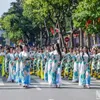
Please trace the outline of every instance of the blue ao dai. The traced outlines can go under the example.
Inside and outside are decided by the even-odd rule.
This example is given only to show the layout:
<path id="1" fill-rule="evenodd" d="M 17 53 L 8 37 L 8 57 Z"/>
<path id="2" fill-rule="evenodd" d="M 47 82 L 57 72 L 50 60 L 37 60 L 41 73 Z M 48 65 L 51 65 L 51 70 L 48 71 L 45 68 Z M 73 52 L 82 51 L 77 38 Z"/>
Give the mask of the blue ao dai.
<path id="1" fill-rule="evenodd" d="M 80 62 L 79 71 L 79 85 L 82 86 L 86 85 L 90 85 L 90 70 L 89 61 L 90 59 L 88 54 L 87 53 L 83 53 L 81 56 L 82 60 L 82 62 Z"/>
<path id="2" fill-rule="evenodd" d="M 24 51 L 22 52 L 21 53 L 21 57 L 20 68 L 20 72 L 21 82 L 23 86 L 28 86 L 30 83 L 30 61 L 26 59 L 29 59 L 29 53 Z"/>
<path id="3" fill-rule="evenodd" d="M 9 69 L 9 74 L 7 82 L 8 81 L 13 81 L 11 80 L 15 81 L 16 75 L 16 71 L 15 58 L 15 54 L 11 53 L 9 53 L 9 67 L 8 71 Z"/>
<path id="4" fill-rule="evenodd" d="M 15 53 L 16 65 L 16 82 L 19 83 L 20 81 L 20 64 L 19 53 Z"/>
<path id="5" fill-rule="evenodd" d="M 61 84 L 61 69 L 60 60 L 60 56 L 57 51 L 56 49 L 53 53 L 52 67 L 51 70 L 52 84 L 53 85 L 55 85 L 60 86 Z"/>
<path id="6" fill-rule="evenodd" d="M 79 54 L 75 54 L 73 57 L 73 63 L 74 61 L 73 70 L 73 80 L 71 81 L 76 82 L 78 81 L 78 72 L 79 60 Z"/>

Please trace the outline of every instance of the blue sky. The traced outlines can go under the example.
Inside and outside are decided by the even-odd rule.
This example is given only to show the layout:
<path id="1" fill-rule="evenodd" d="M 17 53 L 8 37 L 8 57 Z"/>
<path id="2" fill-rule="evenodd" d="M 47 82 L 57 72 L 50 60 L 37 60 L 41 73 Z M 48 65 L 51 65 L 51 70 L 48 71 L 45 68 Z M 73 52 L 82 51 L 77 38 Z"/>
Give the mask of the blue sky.
<path id="1" fill-rule="evenodd" d="M 17 1 L 15 0 L 0 0 L 0 17 L 4 12 L 8 12 L 7 11 L 10 7 L 10 3 L 14 1 Z"/>

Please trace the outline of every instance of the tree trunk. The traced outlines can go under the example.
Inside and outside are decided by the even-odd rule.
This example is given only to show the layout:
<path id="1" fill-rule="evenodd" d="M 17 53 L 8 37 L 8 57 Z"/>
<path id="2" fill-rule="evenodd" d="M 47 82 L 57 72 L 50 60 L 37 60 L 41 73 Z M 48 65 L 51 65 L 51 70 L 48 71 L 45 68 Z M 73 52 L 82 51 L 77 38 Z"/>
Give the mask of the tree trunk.
<path id="1" fill-rule="evenodd" d="M 59 25 L 58 26 L 58 30 L 59 28 L 60 32 L 58 32 L 59 36 L 59 43 L 60 41 L 59 45 L 60 43 L 60 48 L 66 48 L 64 41 L 62 29 L 60 21 L 58 21 Z"/>
<path id="2" fill-rule="evenodd" d="M 61 34 L 59 34 L 59 45 L 61 49 L 62 47 L 62 43 L 61 38 Z"/>
<path id="3" fill-rule="evenodd" d="M 97 38 L 96 40 L 96 35 L 97 34 L 93 33 L 93 41 L 94 45 L 95 45 L 97 41 L 96 42 Z M 93 25 L 95 28 L 95 21 L 93 19 Z"/>
<path id="4" fill-rule="evenodd" d="M 61 23 L 61 30 L 60 28 L 61 32 L 61 35 L 62 47 L 66 48 L 66 43 L 65 45 L 63 34 L 66 33 L 66 19 L 64 11 L 63 14 L 63 18 L 61 19 L 63 19 Z"/>
<path id="5" fill-rule="evenodd" d="M 83 47 L 83 40 L 84 36 L 83 35 L 81 27 L 79 30 L 80 30 L 80 47 Z"/>
<path id="6" fill-rule="evenodd" d="M 88 33 L 87 38 L 87 47 L 90 48 L 90 35 Z"/>
<path id="7" fill-rule="evenodd" d="M 73 32 L 71 32 L 70 37 L 70 45 L 71 43 L 70 47 L 73 48 L 74 46 L 73 36 Z"/>
<path id="8" fill-rule="evenodd" d="M 93 34 L 93 44 L 95 45 L 97 43 L 97 39 L 96 34 Z"/>
<path id="9" fill-rule="evenodd" d="M 40 24 L 40 47 L 42 47 L 42 26 Z"/>
<path id="10" fill-rule="evenodd" d="M 47 33 L 46 35 L 45 42 L 45 46 L 47 46 L 48 38 Z"/>
<path id="11" fill-rule="evenodd" d="M 61 31 L 60 24 L 59 17 L 58 20 L 58 26 L 57 27 L 60 31 L 58 32 L 59 40 L 59 45 L 61 49 L 62 47 L 62 43 L 61 36 L 62 38 L 61 34 L 62 36 Z"/>
<path id="12" fill-rule="evenodd" d="M 63 35 L 62 29 L 59 29 L 62 31 L 59 33 L 60 35 L 62 46 L 64 48 L 66 48 Z"/>
<path id="13" fill-rule="evenodd" d="M 46 21 L 44 19 L 44 24 L 46 31 L 48 38 L 47 44 L 50 45 L 50 36 L 47 26 Z"/>
<path id="14" fill-rule="evenodd" d="M 71 30 L 71 37 L 70 35 L 71 39 L 70 41 L 71 43 L 71 48 L 75 47 L 74 46 L 73 35 L 73 25 L 72 16 L 71 19 L 71 24 L 70 22 Z"/>

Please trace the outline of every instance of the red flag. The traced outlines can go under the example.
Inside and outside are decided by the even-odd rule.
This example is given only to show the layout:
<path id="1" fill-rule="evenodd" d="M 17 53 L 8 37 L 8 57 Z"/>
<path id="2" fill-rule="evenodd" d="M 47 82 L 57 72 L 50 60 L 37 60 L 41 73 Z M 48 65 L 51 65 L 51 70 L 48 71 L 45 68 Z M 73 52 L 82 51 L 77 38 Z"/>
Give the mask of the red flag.
<path id="1" fill-rule="evenodd" d="M 50 28 L 51 33 L 54 35 L 54 33 L 55 33 L 53 28 Z"/>
<path id="2" fill-rule="evenodd" d="M 90 24 L 93 22 L 90 20 L 88 20 L 87 23 Z"/>
<path id="3" fill-rule="evenodd" d="M 92 22 L 93 21 L 89 20 L 87 21 L 85 26 L 86 26 L 87 29 L 88 27 Z"/>
<path id="4" fill-rule="evenodd" d="M 58 33 L 61 31 L 57 28 L 55 28 L 57 34 Z"/>

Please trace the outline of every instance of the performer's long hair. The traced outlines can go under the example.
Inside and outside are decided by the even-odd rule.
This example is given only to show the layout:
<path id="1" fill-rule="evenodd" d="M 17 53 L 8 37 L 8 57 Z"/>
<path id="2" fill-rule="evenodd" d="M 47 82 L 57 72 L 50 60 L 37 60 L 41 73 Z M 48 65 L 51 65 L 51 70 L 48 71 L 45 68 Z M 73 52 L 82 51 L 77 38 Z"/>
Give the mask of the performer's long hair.
<path id="1" fill-rule="evenodd" d="M 60 62 L 62 59 L 62 54 L 60 50 L 60 49 L 58 42 L 55 46 L 55 48 L 60 56 Z"/>
<path id="2" fill-rule="evenodd" d="M 86 49 L 86 51 L 84 52 L 83 50 L 82 58 L 84 54 L 85 52 L 87 54 L 90 59 L 90 53 L 89 55 L 88 47 L 86 46 L 82 49 Z"/>
<path id="3" fill-rule="evenodd" d="M 22 50 L 23 52 L 23 47 L 21 46 L 19 46 L 21 52 Z"/>

